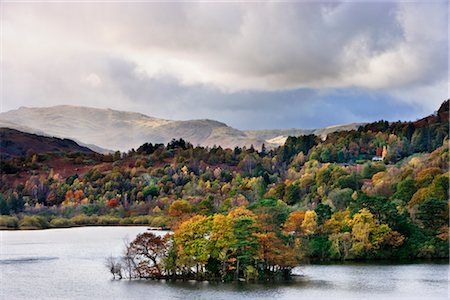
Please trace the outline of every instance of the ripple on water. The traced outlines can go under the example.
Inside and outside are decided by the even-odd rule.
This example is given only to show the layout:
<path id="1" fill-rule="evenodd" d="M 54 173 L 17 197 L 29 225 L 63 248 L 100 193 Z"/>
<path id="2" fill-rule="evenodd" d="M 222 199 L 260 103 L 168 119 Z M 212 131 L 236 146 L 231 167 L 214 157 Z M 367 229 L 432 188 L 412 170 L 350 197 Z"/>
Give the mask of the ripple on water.
<path id="1" fill-rule="evenodd" d="M 14 264 L 33 263 L 37 263 L 41 262 L 55 260 L 59 258 L 57 257 L 21 257 L 21 258 L 1 259 L 0 260 L 0 265 L 10 264 Z"/>

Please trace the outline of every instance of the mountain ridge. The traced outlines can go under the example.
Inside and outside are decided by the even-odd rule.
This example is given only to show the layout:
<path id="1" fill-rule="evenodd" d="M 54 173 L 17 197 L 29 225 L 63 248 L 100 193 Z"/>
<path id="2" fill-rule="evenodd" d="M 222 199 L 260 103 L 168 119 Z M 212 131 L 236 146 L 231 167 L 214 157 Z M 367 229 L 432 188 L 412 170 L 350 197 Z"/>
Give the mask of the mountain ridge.
<path id="1" fill-rule="evenodd" d="M 71 105 L 59 105 L 47 107 L 22 107 L 6 112 L 0 113 L 0 126 L 19 130 L 25 132 L 41 135 L 72 139 L 81 145 L 89 147 L 96 152 L 105 153 L 116 150 L 125 151 L 138 147 L 146 142 L 157 143 L 167 143 L 174 139 L 182 138 L 196 145 L 207 146 L 211 147 L 215 145 L 225 148 L 244 147 L 242 146 L 260 148 L 264 143 L 267 148 L 273 148 L 283 144 L 288 135 L 296 135 L 317 134 L 323 138 L 330 132 L 355 129 L 359 128 L 360 123 L 333 126 L 332 130 L 324 128 L 314 129 L 284 129 L 262 130 L 239 130 L 219 121 L 210 119 L 178 120 L 170 120 L 149 116 L 142 113 L 136 112 Z"/>

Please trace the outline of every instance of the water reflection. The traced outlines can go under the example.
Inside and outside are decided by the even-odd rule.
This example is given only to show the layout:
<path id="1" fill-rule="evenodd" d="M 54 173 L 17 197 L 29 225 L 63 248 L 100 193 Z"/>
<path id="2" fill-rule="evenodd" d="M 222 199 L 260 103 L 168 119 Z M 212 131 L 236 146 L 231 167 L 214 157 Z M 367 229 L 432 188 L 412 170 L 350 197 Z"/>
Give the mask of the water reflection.
<path id="1" fill-rule="evenodd" d="M 1 232 L 0 271 L 0 299 L 149 299 L 280 299 L 347 299 L 351 298 L 378 299 L 448 299 L 448 261 L 436 263 L 424 262 L 417 264 L 367 263 L 307 265 L 295 269 L 295 274 L 301 275 L 288 282 L 274 283 L 228 283 L 184 281 L 144 281 L 112 280 L 104 265 L 105 258 L 111 255 L 120 255 L 125 237 L 131 239 L 139 233 L 147 230 L 145 227 L 90 227 L 39 231 L 19 231 Z"/>

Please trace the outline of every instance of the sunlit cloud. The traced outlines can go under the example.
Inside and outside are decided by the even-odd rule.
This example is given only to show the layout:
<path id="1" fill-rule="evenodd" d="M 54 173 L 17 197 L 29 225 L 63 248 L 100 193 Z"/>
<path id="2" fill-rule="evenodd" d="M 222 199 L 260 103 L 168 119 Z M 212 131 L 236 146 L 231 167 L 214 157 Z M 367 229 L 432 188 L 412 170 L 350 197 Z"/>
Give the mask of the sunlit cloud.
<path id="1" fill-rule="evenodd" d="M 165 118 L 186 118 L 209 117 L 244 127 L 305 126 L 301 118 L 310 120 L 307 114 L 317 114 L 320 105 L 332 110 L 340 105 L 332 96 L 335 90 L 358 90 L 359 99 L 367 104 L 368 108 L 376 106 L 374 98 L 398 103 L 405 112 L 404 118 L 411 117 L 411 111 L 421 114 L 432 111 L 447 97 L 448 49 L 448 11 L 446 2 L 411 2 L 253 3 L 10 3 L 3 4 L 3 110 L 13 109 L 19 106 L 44 106 L 60 104 L 70 104 L 133 110 Z M 289 123 L 263 120 L 277 111 L 283 115 L 286 104 L 298 108 L 298 120 Z M 367 118 L 348 107 L 342 115 L 342 123 L 353 117 L 358 121 Z M 266 109 L 248 110 L 249 105 L 256 106 Z M 324 124 L 326 120 L 317 120 L 316 125 Z M 387 118 L 394 113 L 386 111 Z"/>

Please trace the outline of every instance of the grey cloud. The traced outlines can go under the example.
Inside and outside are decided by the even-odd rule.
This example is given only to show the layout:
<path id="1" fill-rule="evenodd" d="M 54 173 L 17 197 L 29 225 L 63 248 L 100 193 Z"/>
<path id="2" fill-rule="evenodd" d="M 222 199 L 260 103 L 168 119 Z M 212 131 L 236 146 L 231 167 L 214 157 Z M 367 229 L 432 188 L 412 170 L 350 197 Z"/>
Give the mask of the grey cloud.
<path id="1" fill-rule="evenodd" d="M 404 109 L 409 105 L 430 109 L 448 94 L 441 82 L 447 82 L 448 54 L 447 3 L 352 2 L 308 3 L 90 3 L 10 3 L 3 4 L 3 48 L 4 94 L 3 109 L 11 109 L 21 105 L 40 106 L 64 103 L 140 111 L 160 117 L 185 119 L 208 117 L 231 122 L 235 126 L 250 127 L 251 122 L 262 128 L 267 121 L 285 126 L 313 121 L 320 107 L 337 100 L 327 96 L 332 89 L 359 89 L 367 94 L 378 93 Z M 358 118 L 365 113 L 355 103 L 369 101 L 361 97 L 344 103 L 354 105 L 355 113 L 349 108 L 341 113 L 342 120 Z M 431 104 L 423 103 L 415 95 L 434 97 Z M 339 109 L 339 104 L 330 104 L 332 109 Z M 339 121 L 330 114 L 329 120 Z M 298 121 L 295 112 L 302 116 Z"/>
<path id="2" fill-rule="evenodd" d="M 442 43 L 447 41 L 445 3 L 422 4 L 418 3 L 369 3 L 347 2 L 334 4 L 306 3 L 251 3 L 247 4 L 225 3 L 189 3 L 73 4 L 52 4 L 21 6 L 13 3 L 6 7 L 12 12 L 6 15 L 6 31 L 10 20 L 12 26 L 17 26 L 21 37 L 26 34 L 24 22 L 17 21 L 14 13 L 16 9 L 38 24 L 36 26 L 45 39 L 45 32 L 61 49 L 69 38 L 71 49 L 100 49 L 107 53 L 113 51 L 128 58 L 148 72 L 149 76 L 173 75 L 186 85 L 211 84 L 229 91 L 248 89 L 271 90 L 305 87 L 343 87 L 352 85 L 374 88 L 402 86 L 442 75 L 446 58 Z M 408 70 L 408 75 L 388 72 L 382 64 L 396 60 L 399 66 Z M 419 62 L 433 58 L 433 68 L 428 68 Z M 412 15 L 421 25 L 420 29 L 410 20 Z M 390 75 L 389 80 L 379 79 Z M 6 44 L 14 43 L 6 38 Z M 426 38 L 427 45 L 422 45 Z"/>

